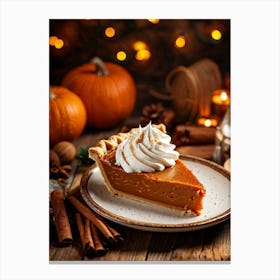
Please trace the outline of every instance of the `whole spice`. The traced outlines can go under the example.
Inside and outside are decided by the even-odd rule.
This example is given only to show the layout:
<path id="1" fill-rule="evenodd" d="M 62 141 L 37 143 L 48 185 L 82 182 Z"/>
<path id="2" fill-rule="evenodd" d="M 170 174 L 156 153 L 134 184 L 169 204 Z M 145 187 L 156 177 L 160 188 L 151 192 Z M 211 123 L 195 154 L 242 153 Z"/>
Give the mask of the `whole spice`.
<path id="1" fill-rule="evenodd" d="M 76 148 L 73 143 L 72 143 L 68 141 L 60 141 L 62 142 L 58 142 L 52 149 L 59 157 L 62 165 L 68 164 L 72 162 L 70 161 L 73 161 L 76 155 Z"/>
<path id="2" fill-rule="evenodd" d="M 57 231 L 58 241 L 60 246 L 66 246 L 71 245 L 73 240 L 72 235 L 71 229 L 66 211 L 64 199 L 64 195 L 62 190 L 56 189 L 58 190 L 54 190 L 51 194 L 51 202 L 53 209 L 55 221 L 56 231 Z"/>
<path id="3" fill-rule="evenodd" d="M 104 255 L 108 251 L 110 247 L 114 247 L 124 240 L 119 232 L 111 226 L 104 220 L 98 215 L 91 211 L 90 209 L 86 210 L 88 207 L 83 204 L 79 199 L 72 195 L 68 195 L 68 198 L 71 203 L 77 211 L 75 214 L 76 223 L 80 237 L 83 249 L 83 251 L 87 257 L 91 258 L 96 256 L 100 256 Z"/>
<path id="4" fill-rule="evenodd" d="M 95 249 L 92 238 L 91 234 L 87 231 L 90 230 L 90 227 L 88 227 L 88 224 L 86 229 L 85 224 L 83 221 L 81 214 L 77 212 L 75 215 L 76 222 L 80 237 L 82 244 L 83 249 L 85 253 L 88 257 L 93 257 L 95 253 Z M 89 219 L 88 222 L 90 222 Z"/>
<path id="5" fill-rule="evenodd" d="M 50 177 L 51 179 L 55 179 L 59 178 L 66 179 L 70 177 L 70 173 L 72 169 L 71 165 L 66 165 L 62 166 L 54 166 L 50 168 Z"/>
<path id="6" fill-rule="evenodd" d="M 67 197 L 69 202 L 76 208 L 78 212 L 80 212 L 83 216 L 87 218 L 92 222 L 94 223 L 94 224 L 106 238 L 110 243 L 113 243 L 115 239 L 111 232 L 110 231 L 106 226 L 102 220 L 93 212 L 92 211 L 89 207 L 84 204 L 74 196 L 72 195 L 71 195 Z"/>
<path id="7" fill-rule="evenodd" d="M 157 103 L 155 104 L 145 105 L 142 111 L 142 115 L 140 119 L 140 122 L 142 126 L 146 125 L 151 121 L 153 125 L 154 124 L 158 124 L 162 123 L 165 124 L 168 129 L 171 128 L 175 117 L 174 111 L 169 109 L 166 109 L 161 103 Z"/>
<path id="8" fill-rule="evenodd" d="M 50 150 L 49 153 L 49 164 L 50 168 L 60 166 L 61 164 L 60 159 L 56 152 L 52 150 Z"/>
<path id="9" fill-rule="evenodd" d="M 72 205 L 68 205 L 67 210 L 70 211 L 69 216 L 75 218 L 77 227 L 80 237 L 84 255 L 90 258 L 101 256 L 105 254 L 110 248 L 114 248 L 120 244 L 124 240 L 119 232 L 111 225 L 100 216 L 96 213 L 95 213 L 85 204 L 81 198 L 79 190 L 82 172 L 75 173 L 75 175 L 70 187 L 71 191 L 65 196 L 68 201 Z M 62 179 L 61 181 L 62 185 L 64 183 Z M 71 190 L 74 188 L 74 191 Z"/>

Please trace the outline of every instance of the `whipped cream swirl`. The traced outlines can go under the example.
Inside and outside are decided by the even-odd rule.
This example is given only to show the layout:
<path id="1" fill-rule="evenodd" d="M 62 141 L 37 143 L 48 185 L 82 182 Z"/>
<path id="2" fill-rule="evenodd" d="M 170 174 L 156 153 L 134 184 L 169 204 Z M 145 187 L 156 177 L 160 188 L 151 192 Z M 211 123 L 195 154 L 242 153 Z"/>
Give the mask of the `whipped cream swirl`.
<path id="1" fill-rule="evenodd" d="M 136 172 L 148 172 L 161 171 L 168 167 L 175 165 L 175 161 L 179 158 L 179 153 L 174 150 L 176 146 L 170 143 L 171 137 L 163 132 L 157 128 L 152 126 L 150 122 L 147 126 L 142 128 L 141 126 L 133 132 L 131 136 L 127 139 L 120 143 L 117 149 L 116 154 L 116 165 L 121 166 L 125 172 L 129 173 Z"/>

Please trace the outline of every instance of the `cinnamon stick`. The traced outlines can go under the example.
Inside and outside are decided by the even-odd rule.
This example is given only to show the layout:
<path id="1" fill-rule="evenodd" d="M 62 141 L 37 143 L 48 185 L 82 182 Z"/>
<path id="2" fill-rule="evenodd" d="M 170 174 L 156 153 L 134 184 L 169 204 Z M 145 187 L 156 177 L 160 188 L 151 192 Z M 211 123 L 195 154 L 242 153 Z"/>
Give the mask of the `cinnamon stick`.
<path id="1" fill-rule="evenodd" d="M 106 249 L 104 247 L 102 243 L 101 238 L 97 229 L 95 225 L 91 222 L 90 225 L 91 225 L 91 229 L 92 237 L 95 248 L 96 253 L 100 256 L 105 254 L 106 253 Z"/>
<path id="2" fill-rule="evenodd" d="M 113 236 L 116 241 L 123 241 L 123 239 L 120 233 L 112 227 L 107 223 L 105 223 L 108 229 L 109 229 Z"/>
<path id="3" fill-rule="evenodd" d="M 114 242 L 114 238 L 112 234 L 101 219 L 95 215 L 89 207 L 88 207 L 74 196 L 72 195 L 70 195 L 67 197 L 69 201 L 84 217 L 89 219 L 100 231 L 106 238 L 110 243 Z"/>
<path id="4" fill-rule="evenodd" d="M 80 213 L 75 213 L 75 217 L 76 223 L 79 233 L 82 243 L 83 250 L 85 248 L 85 244 L 84 231 L 84 224 L 81 217 Z"/>
<path id="5" fill-rule="evenodd" d="M 64 196 L 66 196 L 67 192 L 67 184 L 63 178 L 58 178 L 57 181 L 59 185 L 63 188 L 64 192 Z"/>
<path id="6" fill-rule="evenodd" d="M 172 141 L 178 148 L 178 146 L 187 145 L 195 145 L 210 144 L 214 144 L 215 140 L 215 128 L 200 127 L 185 125 L 177 125 L 174 132 L 172 136 Z"/>
<path id="7" fill-rule="evenodd" d="M 73 239 L 71 229 L 66 211 L 64 200 L 64 195 L 62 190 L 58 189 L 51 192 L 51 204 L 52 204 L 55 221 L 56 230 L 58 238 L 59 245 L 62 246 L 66 246 L 72 244 Z"/>
<path id="8" fill-rule="evenodd" d="M 216 130 L 215 128 L 199 127 L 191 126 L 187 126 L 187 130 L 189 131 L 189 144 L 214 144 L 215 140 L 215 134 Z"/>
<path id="9" fill-rule="evenodd" d="M 176 150 L 177 151 L 182 155 L 189 156 L 194 156 L 206 159 L 212 160 L 215 147 L 214 143 L 210 145 L 191 145 L 177 147 Z"/>
<path id="10" fill-rule="evenodd" d="M 75 216 L 76 222 L 81 240 L 83 250 L 87 256 L 92 257 L 95 255 L 95 250 L 93 240 L 91 236 L 90 228 L 89 223 L 90 222 L 87 218 L 84 225 L 82 218 L 80 213 L 75 213 Z"/>
<path id="11" fill-rule="evenodd" d="M 85 222 L 84 237 L 85 241 L 84 239 L 85 245 L 84 249 L 85 251 L 87 256 L 92 257 L 95 255 L 95 246 L 93 242 L 92 234 L 91 233 L 91 229 L 90 225 L 91 223 L 89 219 L 85 218 Z"/>

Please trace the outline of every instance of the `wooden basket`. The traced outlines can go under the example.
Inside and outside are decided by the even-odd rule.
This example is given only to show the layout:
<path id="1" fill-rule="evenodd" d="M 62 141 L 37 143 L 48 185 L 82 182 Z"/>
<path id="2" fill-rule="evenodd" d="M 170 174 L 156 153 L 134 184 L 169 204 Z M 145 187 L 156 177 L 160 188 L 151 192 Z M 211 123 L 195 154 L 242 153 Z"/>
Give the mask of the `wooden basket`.
<path id="1" fill-rule="evenodd" d="M 214 90 L 221 88 L 222 84 L 222 77 L 218 65 L 210 59 L 202 59 L 189 67 L 179 66 L 173 69 L 166 78 L 165 83 L 166 89 L 170 95 L 163 95 L 159 93 L 153 94 L 156 97 L 163 100 L 171 100 L 176 114 L 176 119 L 181 122 L 194 121 L 199 116 L 209 116 L 211 113 L 211 95 Z"/>

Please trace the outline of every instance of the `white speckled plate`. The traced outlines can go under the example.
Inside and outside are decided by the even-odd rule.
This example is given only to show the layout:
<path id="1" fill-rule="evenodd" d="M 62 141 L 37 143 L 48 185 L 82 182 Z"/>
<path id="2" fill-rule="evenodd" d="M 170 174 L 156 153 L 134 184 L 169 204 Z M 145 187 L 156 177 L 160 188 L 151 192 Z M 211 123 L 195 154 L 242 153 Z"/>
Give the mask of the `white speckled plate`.
<path id="1" fill-rule="evenodd" d="M 195 216 L 183 215 L 174 211 L 165 208 L 143 203 L 118 196 L 114 196 L 109 193 L 105 187 L 103 178 L 98 167 L 94 166 L 87 171 L 83 176 L 81 183 L 81 195 L 90 208 L 102 216 L 110 220 L 120 224 L 126 226 L 142 230 L 162 232 L 174 232 L 196 230 L 212 226 L 224 221 L 230 217 L 230 173 L 221 166 L 206 160 L 194 157 L 180 157 L 183 161 L 192 171 L 198 178 L 204 186 L 206 190 L 206 195 L 204 199 L 204 208 L 200 216 Z"/>

